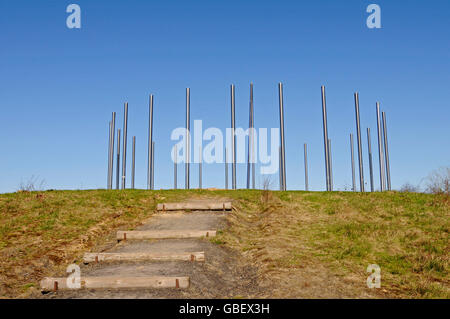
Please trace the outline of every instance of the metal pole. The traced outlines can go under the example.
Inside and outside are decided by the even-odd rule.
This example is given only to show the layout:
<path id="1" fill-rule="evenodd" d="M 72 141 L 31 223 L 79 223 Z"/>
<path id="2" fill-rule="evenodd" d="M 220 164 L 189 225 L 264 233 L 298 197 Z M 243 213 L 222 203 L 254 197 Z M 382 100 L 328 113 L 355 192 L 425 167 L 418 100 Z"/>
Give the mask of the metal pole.
<path id="1" fill-rule="evenodd" d="M 202 189 L 202 148 L 200 145 L 199 150 L 199 189 Z"/>
<path id="2" fill-rule="evenodd" d="M 124 105 L 124 113 L 123 140 L 122 169 L 122 189 L 126 189 L 126 161 L 127 141 L 127 129 L 128 109 L 128 105 L 127 101 Z"/>
<path id="3" fill-rule="evenodd" d="M 382 129 L 381 125 L 380 110 L 380 105 L 378 101 L 376 104 L 377 124 L 378 142 L 378 146 L 380 173 L 380 190 L 383 192 L 385 189 L 384 171 L 383 152 Z"/>
<path id="4" fill-rule="evenodd" d="M 362 146 L 361 137 L 360 122 L 359 101 L 359 95 L 356 91 L 355 95 L 354 93 L 355 107 L 356 124 L 357 134 L 358 153 L 359 167 L 360 187 L 360 191 L 364 193 L 364 174 L 363 167 Z"/>
<path id="5" fill-rule="evenodd" d="M 279 188 L 281 192 L 283 190 L 283 186 L 282 171 L 282 156 L 281 147 L 280 145 L 278 149 L 279 153 Z"/>
<path id="6" fill-rule="evenodd" d="M 332 156 L 331 143 L 331 139 L 328 140 L 329 156 L 329 169 L 330 179 L 330 191 L 333 191 L 333 179 L 332 162 Z"/>
<path id="7" fill-rule="evenodd" d="M 117 191 L 119 189 L 120 173 L 120 148 L 121 140 L 120 142 L 121 135 L 121 131 L 122 130 L 118 129 L 117 136 L 117 155 L 116 174 L 116 187 Z"/>
<path id="8" fill-rule="evenodd" d="M 374 192 L 374 187 L 373 168 L 372 152 L 371 147 L 371 138 L 370 129 L 368 126 L 367 130 L 367 134 L 368 150 L 369 162 L 370 174 L 370 178 L 371 192 Z"/>
<path id="9" fill-rule="evenodd" d="M 252 189 L 255 189 L 255 184 L 256 180 L 255 173 L 256 169 L 255 164 L 256 166 L 255 159 L 254 141 L 254 137 L 253 135 L 252 150 L 252 157 L 253 161 L 251 165 L 252 167 Z"/>
<path id="10" fill-rule="evenodd" d="M 225 189 L 229 190 L 228 189 L 228 159 L 227 155 L 228 157 L 227 147 L 225 147 Z"/>
<path id="11" fill-rule="evenodd" d="M 178 163 L 177 156 L 178 156 L 177 151 L 177 145 L 175 145 L 174 150 L 174 189 L 177 189 L 177 161 Z"/>
<path id="12" fill-rule="evenodd" d="M 190 171 L 189 172 L 190 166 L 190 88 L 186 88 L 186 136 L 185 165 L 185 189 L 189 189 L 190 187 L 190 183 L 189 179 Z"/>
<path id="13" fill-rule="evenodd" d="M 254 84 L 250 83 L 250 93 L 249 114 L 249 133 L 248 144 L 247 165 L 247 189 L 251 188 L 250 187 L 251 166 L 251 162 L 252 138 L 252 117 L 253 97 L 253 85 Z"/>
<path id="14" fill-rule="evenodd" d="M 250 98 L 251 104 L 251 113 L 250 117 L 251 121 L 251 129 L 252 127 L 251 134 L 251 158 L 250 156 L 251 161 L 252 177 L 252 189 L 255 189 L 255 184 L 256 180 L 255 173 L 255 143 L 255 111 L 253 101 L 253 83 L 250 83 L 250 94 L 251 100 Z"/>
<path id="15" fill-rule="evenodd" d="M 231 127 L 232 137 L 232 189 L 236 189 L 236 145 L 235 124 L 235 87 L 233 83 L 231 86 L 231 123 L 232 129 Z"/>
<path id="16" fill-rule="evenodd" d="M 251 85 L 251 125 L 252 129 L 251 136 L 251 141 L 252 145 L 251 150 L 251 158 L 252 178 L 252 189 L 255 189 L 255 181 L 256 177 L 255 172 L 255 164 L 256 166 L 255 159 L 255 133 L 254 116 L 254 112 L 253 91 L 253 82 Z"/>
<path id="17" fill-rule="evenodd" d="M 383 127 L 384 137 L 384 142 L 385 150 L 384 148 L 385 154 L 385 163 L 387 182 L 387 190 L 391 191 L 391 183 L 390 168 L 389 159 L 388 142 L 387 133 L 386 116 L 385 112 L 382 112 Z"/>
<path id="18" fill-rule="evenodd" d="M 155 154 L 154 156 L 155 150 L 155 142 L 152 142 L 152 152 L 151 156 L 152 166 L 152 172 L 151 176 L 152 174 L 151 185 L 151 189 L 154 190 L 154 160 Z"/>
<path id="19" fill-rule="evenodd" d="M 148 157 L 147 178 L 147 189 L 151 189 L 152 171 L 151 153 L 153 138 L 153 111 L 154 97 L 152 93 L 149 98 L 149 122 L 148 143 Z"/>
<path id="20" fill-rule="evenodd" d="M 307 145 L 305 142 L 304 147 L 304 160 L 305 178 L 305 191 L 309 191 L 308 178 L 308 170 L 307 153 Z"/>
<path id="21" fill-rule="evenodd" d="M 354 147 L 353 134 L 350 134 L 350 141 L 351 155 L 351 159 L 352 177 L 352 191 L 355 192 L 356 192 L 356 186 L 355 169 L 354 151 Z"/>
<path id="22" fill-rule="evenodd" d="M 114 155 L 115 135 L 115 126 L 116 112 L 112 112 L 112 117 L 111 126 L 112 124 L 111 131 L 111 142 L 110 165 L 110 173 L 109 188 L 112 189 L 113 181 L 114 160 Z"/>
<path id="23" fill-rule="evenodd" d="M 326 184 L 326 190 L 330 192 L 329 173 L 329 168 L 328 139 L 327 118 L 326 104 L 325 87 L 321 85 L 322 108 L 323 122 L 324 147 L 325 159 Z"/>
<path id="24" fill-rule="evenodd" d="M 108 163 L 107 180 L 107 189 L 110 189 L 110 185 L 111 169 L 111 132 L 112 126 L 111 122 L 108 122 L 109 132 L 108 149 Z"/>
<path id="25" fill-rule="evenodd" d="M 284 115 L 283 94 L 283 86 L 281 82 L 278 85 L 279 97 L 279 101 L 280 123 L 280 133 L 281 145 L 282 175 L 282 190 L 286 192 L 286 176 L 285 155 L 285 148 L 284 127 Z"/>
<path id="26" fill-rule="evenodd" d="M 131 188 L 134 189 L 135 187 L 135 152 L 136 136 L 133 136 L 132 141 L 132 165 Z"/>

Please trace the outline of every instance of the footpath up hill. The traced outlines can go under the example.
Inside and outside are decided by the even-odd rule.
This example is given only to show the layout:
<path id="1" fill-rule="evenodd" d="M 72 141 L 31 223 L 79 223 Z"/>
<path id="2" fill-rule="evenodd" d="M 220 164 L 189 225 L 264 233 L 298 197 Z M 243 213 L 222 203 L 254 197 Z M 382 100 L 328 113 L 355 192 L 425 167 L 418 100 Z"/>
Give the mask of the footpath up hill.
<path id="1" fill-rule="evenodd" d="M 225 227 L 208 241 L 232 256 L 241 273 L 248 271 L 254 284 L 245 289 L 222 289 L 214 297 L 223 292 L 223 297 L 325 298 L 329 297 L 382 298 L 450 298 L 449 257 L 450 200 L 448 195 L 388 192 L 384 193 L 320 192 L 241 190 L 234 191 L 216 190 L 165 190 L 157 191 L 135 190 L 88 190 L 76 191 L 19 192 L 0 195 L 0 298 L 41 297 L 38 281 L 47 276 L 66 276 L 66 265 L 73 263 L 82 264 L 83 253 L 102 250 L 116 243 L 116 230 L 133 230 L 151 220 L 158 203 L 203 199 L 232 200 L 233 210 L 226 215 Z M 367 289 L 366 280 L 369 275 L 366 270 L 371 263 L 381 267 L 381 289 Z M 182 296 L 189 297 L 189 291 Z"/>

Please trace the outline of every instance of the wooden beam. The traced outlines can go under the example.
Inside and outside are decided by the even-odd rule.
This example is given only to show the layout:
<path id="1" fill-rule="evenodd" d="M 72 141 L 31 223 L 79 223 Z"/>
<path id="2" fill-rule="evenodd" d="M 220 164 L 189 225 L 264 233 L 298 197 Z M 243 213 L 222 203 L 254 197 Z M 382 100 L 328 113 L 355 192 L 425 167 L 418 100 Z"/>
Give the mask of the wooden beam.
<path id="1" fill-rule="evenodd" d="M 157 204 L 157 211 L 192 210 L 231 210 L 232 206 L 231 202 L 181 202 L 179 203 L 161 203 Z"/>
<path id="2" fill-rule="evenodd" d="M 205 262 L 205 256 L 204 252 L 184 252 L 182 253 L 85 253 L 83 259 L 84 263 L 96 262 L 107 261 L 141 261 L 145 260 L 152 261 L 192 261 Z"/>
<path id="3" fill-rule="evenodd" d="M 106 277 L 81 277 L 81 288 L 69 288 L 67 284 L 67 278 L 51 278 L 47 277 L 40 281 L 41 291 L 52 291 L 56 288 L 59 290 L 68 290 L 85 288 L 88 289 L 109 289 L 132 288 L 188 288 L 190 284 L 190 280 L 189 277 L 164 277 L 160 276 L 148 277 L 124 277 L 110 276 Z"/>
<path id="4" fill-rule="evenodd" d="M 150 230 L 148 231 L 117 231 L 117 240 L 138 239 L 167 239 L 190 238 L 212 237 L 216 236 L 216 230 Z"/>

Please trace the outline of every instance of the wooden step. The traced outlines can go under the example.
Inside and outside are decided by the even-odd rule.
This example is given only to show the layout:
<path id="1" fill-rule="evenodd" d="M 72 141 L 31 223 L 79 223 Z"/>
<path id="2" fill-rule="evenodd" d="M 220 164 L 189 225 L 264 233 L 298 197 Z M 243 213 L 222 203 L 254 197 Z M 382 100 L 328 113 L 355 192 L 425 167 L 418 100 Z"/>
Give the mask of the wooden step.
<path id="1" fill-rule="evenodd" d="M 157 211 L 192 210 L 222 210 L 224 211 L 233 209 L 231 202 L 180 202 L 178 203 L 161 203 L 157 204 Z"/>
<path id="2" fill-rule="evenodd" d="M 205 262 L 205 256 L 204 252 L 184 252 L 182 253 L 85 253 L 83 259 L 84 263 L 96 262 L 109 261 L 173 261 L 192 261 Z"/>
<path id="3" fill-rule="evenodd" d="M 81 277 L 81 288 L 69 288 L 67 284 L 67 278 L 51 278 L 47 277 L 40 281 L 41 291 L 51 291 L 87 288 L 85 289 L 109 289 L 132 288 L 188 288 L 190 284 L 190 280 L 189 277 L 165 277 L 161 276 L 147 277 L 122 277 L 112 276 L 108 277 Z"/>
<path id="4" fill-rule="evenodd" d="M 117 231 L 117 240 L 138 239 L 170 239 L 191 238 L 212 237 L 216 236 L 216 230 L 150 230 L 148 231 Z"/>

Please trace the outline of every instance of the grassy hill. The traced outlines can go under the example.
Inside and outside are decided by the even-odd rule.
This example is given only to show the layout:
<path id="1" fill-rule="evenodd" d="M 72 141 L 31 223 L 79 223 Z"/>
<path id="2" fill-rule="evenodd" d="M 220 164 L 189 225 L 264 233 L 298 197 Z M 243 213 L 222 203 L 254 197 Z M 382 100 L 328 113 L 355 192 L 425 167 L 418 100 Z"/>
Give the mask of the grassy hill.
<path id="1" fill-rule="evenodd" d="M 88 190 L 73 191 L 20 192 L 0 195 L 0 297 L 28 296 L 34 293 L 41 278 L 65 269 L 68 264 L 80 261 L 83 253 L 114 238 L 114 229 L 131 229 L 151 217 L 158 202 L 180 201 L 194 197 L 224 197 L 232 199 L 236 208 L 228 217 L 229 227 L 212 240 L 217 244 L 227 246 L 241 252 L 246 262 L 258 266 L 262 285 L 267 287 L 267 297 L 316 297 L 318 288 L 324 297 L 331 292 L 343 297 L 450 298 L 449 255 L 450 201 L 448 195 L 438 195 L 389 192 L 385 193 L 317 192 L 241 190 L 234 191 L 212 190 L 163 190 L 159 191 L 129 190 L 124 191 Z M 366 284 L 368 264 L 378 264 L 381 268 L 381 289 L 368 289 Z"/>

